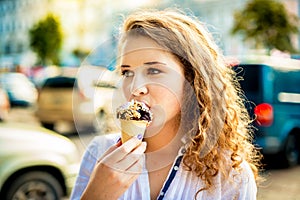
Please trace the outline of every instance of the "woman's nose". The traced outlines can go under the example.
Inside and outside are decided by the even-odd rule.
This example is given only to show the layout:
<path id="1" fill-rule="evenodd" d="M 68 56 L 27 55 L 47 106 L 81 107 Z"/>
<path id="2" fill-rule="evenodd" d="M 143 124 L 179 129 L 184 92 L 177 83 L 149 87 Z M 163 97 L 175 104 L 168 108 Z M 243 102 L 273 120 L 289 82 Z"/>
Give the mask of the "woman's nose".
<path id="1" fill-rule="evenodd" d="M 142 85 L 144 86 L 141 86 L 132 90 L 132 92 L 131 92 L 133 96 L 140 96 L 144 95 L 148 93 L 148 89 L 147 89 L 146 85 Z"/>
<path id="2" fill-rule="evenodd" d="M 146 82 L 143 77 L 138 77 L 136 76 L 132 82 L 130 91 L 133 96 L 139 96 L 144 95 L 148 93 L 148 90 Z"/>

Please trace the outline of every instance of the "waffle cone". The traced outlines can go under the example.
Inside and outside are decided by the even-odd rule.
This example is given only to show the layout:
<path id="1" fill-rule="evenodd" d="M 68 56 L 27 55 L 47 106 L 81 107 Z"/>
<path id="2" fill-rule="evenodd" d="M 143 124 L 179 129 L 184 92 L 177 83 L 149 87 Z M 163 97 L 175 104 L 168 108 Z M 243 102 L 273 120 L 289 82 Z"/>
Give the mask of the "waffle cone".
<path id="1" fill-rule="evenodd" d="M 121 124 L 121 137 L 122 143 L 126 142 L 126 141 L 135 136 L 139 134 L 140 134 L 144 135 L 146 127 L 147 127 L 148 121 L 144 121 L 130 120 L 120 120 Z"/>

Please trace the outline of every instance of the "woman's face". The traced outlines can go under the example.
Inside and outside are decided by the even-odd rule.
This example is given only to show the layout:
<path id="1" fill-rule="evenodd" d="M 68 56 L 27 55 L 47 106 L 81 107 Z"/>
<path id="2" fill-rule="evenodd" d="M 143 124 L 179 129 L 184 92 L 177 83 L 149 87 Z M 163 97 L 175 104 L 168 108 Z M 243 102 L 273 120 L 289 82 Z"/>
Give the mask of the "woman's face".
<path id="1" fill-rule="evenodd" d="M 170 127 L 178 127 L 178 120 L 180 116 L 183 92 L 184 78 L 183 71 L 181 65 L 172 54 L 165 51 L 155 42 L 151 39 L 142 36 L 136 37 L 130 36 L 126 40 L 122 49 L 120 61 L 123 78 L 122 86 L 125 97 L 129 101 L 133 99 L 143 102 L 149 106 L 153 114 L 153 120 L 147 130 L 145 137 L 150 137 L 156 134 L 162 128 L 166 125 Z"/>

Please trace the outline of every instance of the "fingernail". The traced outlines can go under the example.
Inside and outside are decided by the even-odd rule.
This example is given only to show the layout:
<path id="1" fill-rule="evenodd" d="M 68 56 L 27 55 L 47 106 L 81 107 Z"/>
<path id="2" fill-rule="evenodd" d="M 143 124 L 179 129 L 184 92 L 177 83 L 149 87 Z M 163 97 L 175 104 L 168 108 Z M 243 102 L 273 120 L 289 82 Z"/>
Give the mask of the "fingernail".
<path id="1" fill-rule="evenodd" d="M 122 141 L 121 138 L 119 138 L 116 143 L 115 145 L 118 147 L 120 147 L 122 145 Z"/>
<path id="2" fill-rule="evenodd" d="M 121 141 L 121 138 L 117 138 L 119 139 L 115 142 L 118 143 Z"/>
<path id="3" fill-rule="evenodd" d="M 141 140 L 143 139 L 143 135 L 142 134 L 138 134 L 137 137 L 140 141 Z"/>

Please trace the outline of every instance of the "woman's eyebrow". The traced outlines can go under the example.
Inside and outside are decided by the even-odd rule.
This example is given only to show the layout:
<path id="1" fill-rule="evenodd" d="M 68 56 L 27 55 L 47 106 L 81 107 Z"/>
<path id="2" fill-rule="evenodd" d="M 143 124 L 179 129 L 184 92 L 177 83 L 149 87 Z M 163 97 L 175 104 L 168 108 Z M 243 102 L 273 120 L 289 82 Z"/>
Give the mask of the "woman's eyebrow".
<path id="1" fill-rule="evenodd" d="M 124 68 L 130 68 L 130 65 L 122 65 L 119 67 Z"/>
<path id="2" fill-rule="evenodd" d="M 165 65 L 167 64 L 162 62 L 156 61 L 153 61 L 149 62 L 145 62 L 144 65 L 157 65 L 157 64 L 161 65 Z M 120 65 L 121 68 L 129 68 L 132 66 L 128 65 Z"/>
<path id="3" fill-rule="evenodd" d="M 161 62 L 157 61 L 153 61 L 151 62 L 147 62 L 143 64 L 146 65 L 158 65 L 156 64 L 162 65 L 166 65 L 166 63 Z"/>

